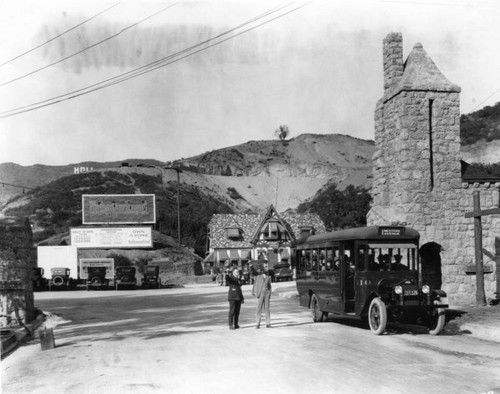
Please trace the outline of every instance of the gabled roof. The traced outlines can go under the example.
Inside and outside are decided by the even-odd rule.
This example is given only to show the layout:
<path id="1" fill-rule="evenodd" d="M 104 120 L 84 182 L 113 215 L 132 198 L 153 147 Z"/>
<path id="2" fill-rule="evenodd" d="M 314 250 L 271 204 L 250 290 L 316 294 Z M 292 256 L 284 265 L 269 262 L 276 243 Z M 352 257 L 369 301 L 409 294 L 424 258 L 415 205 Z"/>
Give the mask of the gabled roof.
<path id="1" fill-rule="evenodd" d="M 273 218 L 285 228 L 291 240 L 296 240 L 293 233 L 282 220 L 275 209 L 273 205 L 270 205 L 266 212 L 262 216 L 261 221 L 250 241 L 252 243 L 258 240 L 261 231 L 263 227 L 267 222 Z"/>
<path id="2" fill-rule="evenodd" d="M 405 90 L 434 91 L 447 92 L 460 92 L 461 88 L 457 85 L 450 82 L 441 72 L 423 48 L 422 44 L 417 43 L 409 55 L 405 63 L 403 75 L 398 83 L 396 87 L 387 92 L 384 102 Z"/>
<path id="3" fill-rule="evenodd" d="M 288 232 L 292 240 L 297 239 L 300 234 L 300 227 L 310 226 L 314 227 L 317 233 L 326 231 L 323 221 L 315 214 L 302 214 L 284 213 L 278 214 L 272 205 L 259 213 L 251 214 L 214 214 L 211 219 L 208 225 L 210 229 L 209 236 L 211 243 L 211 248 L 229 248 L 248 249 L 254 246 L 253 242 L 257 239 L 261 229 L 269 219 L 275 219 L 279 221 Z M 226 229 L 237 227 L 241 229 L 241 238 L 237 240 L 227 238 Z"/>

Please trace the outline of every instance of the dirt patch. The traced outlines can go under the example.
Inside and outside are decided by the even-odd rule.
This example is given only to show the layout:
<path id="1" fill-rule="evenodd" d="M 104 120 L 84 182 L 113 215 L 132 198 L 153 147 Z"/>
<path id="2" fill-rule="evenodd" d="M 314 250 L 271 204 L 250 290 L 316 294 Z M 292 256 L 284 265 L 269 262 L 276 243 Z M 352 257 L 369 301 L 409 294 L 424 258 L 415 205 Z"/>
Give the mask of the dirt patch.
<path id="1" fill-rule="evenodd" d="M 465 307 L 461 309 L 455 309 L 447 311 L 447 329 L 450 330 L 462 331 L 462 327 L 468 324 L 475 324 L 487 326 L 497 326 L 500 321 L 500 305 L 487 306 L 477 307 L 475 306 Z"/>

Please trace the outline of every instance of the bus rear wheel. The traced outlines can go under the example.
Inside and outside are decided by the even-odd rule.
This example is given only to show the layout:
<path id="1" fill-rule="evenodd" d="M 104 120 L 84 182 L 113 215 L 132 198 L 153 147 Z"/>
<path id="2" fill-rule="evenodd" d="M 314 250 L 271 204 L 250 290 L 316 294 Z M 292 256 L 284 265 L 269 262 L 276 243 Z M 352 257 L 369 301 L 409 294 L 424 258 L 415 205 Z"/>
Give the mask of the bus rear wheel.
<path id="1" fill-rule="evenodd" d="M 311 307 L 313 322 L 320 322 L 324 321 L 325 317 L 325 313 L 320 310 L 319 306 L 319 302 L 315 294 L 313 294 L 311 300 Z"/>
<path id="2" fill-rule="evenodd" d="M 371 301 L 368 312 L 368 321 L 370 328 L 373 333 L 377 335 L 381 335 L 385 330 L 387 322 L 387 312 L 385 304 L 380 298 L 376 297 Z"/>

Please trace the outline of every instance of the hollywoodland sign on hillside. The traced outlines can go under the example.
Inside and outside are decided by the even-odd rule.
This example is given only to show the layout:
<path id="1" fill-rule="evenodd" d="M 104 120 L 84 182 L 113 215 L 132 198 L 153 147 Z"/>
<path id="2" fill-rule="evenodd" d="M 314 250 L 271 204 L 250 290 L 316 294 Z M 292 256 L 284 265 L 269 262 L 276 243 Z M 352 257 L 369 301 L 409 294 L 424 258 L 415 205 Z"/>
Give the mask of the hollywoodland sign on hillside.
<path id="1" fill-rule="evenodd" d="M 82 224 L 133 224 L 156 223 L 155 194 L 123 194 L 121 195 L 82 195 Z"/>

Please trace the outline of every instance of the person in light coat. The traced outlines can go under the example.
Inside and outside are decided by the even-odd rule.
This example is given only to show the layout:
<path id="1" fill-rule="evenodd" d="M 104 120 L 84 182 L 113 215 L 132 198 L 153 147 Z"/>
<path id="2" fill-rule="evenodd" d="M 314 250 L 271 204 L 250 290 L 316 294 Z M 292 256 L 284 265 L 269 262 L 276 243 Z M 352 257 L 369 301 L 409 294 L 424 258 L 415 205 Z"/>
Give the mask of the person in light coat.
<path id="1" fill-rule="evenodd" d="M 260 328 L 261 316 L 264 309 L 265 312 L 266 327 L 271 329 L 270 314 L 270 299 L 272 290 L 271 281 L 271 277 L 269 273 L 267 264 L 263 264 L 263 266 L 259 273 L 254 279 L 254 283 L 252 291 L 252 295 L 258 298 L 257 304 L 256 317 L 256 328 L 259 329 Z"/>

